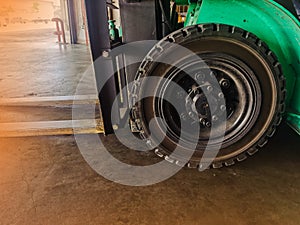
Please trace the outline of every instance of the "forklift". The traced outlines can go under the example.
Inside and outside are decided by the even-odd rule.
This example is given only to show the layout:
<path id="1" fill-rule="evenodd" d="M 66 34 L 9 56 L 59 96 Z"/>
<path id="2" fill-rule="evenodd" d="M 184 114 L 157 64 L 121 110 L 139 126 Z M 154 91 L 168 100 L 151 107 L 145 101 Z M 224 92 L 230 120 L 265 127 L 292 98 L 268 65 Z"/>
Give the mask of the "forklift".
<path id="1" fill-rule="evenodd" d="M 300 37 L 299 0 L 143 0 L 119 0 L 117 4 L 108 0 L 85 0 L 87 22 L 92 56 L 94 63 L 99 58 L 105 58 L 107 63 L 94 68 L 98 90 L 104 131 L 105 135 L 110 135 L 123 126 L 129 126 L 133 134 L 153 146 L 153 151 L 159 156 L 174 164 L 197 168 L 201 166 L 200 162 L 208 160 L 211 168 L 219 168 L 232 165 L 248 158 L 265 146 L 283 119 L 300 135 Z M 116 63 L 121 59 L 109 53 L 119 46 L 146 40 L 156 40 L 155 44 L 150 48 L 142 61 L 119 70 L 102 85 L 104 71 L 115 72 Z M 135 85 L 118 100 L 120 107 L 129 111 L 129 118 L 122 118 L 121 113 L 117 112 L 118 120 L 112 119 L 114 101 L 119 97 L 122 89 L 132 81 Z M 120 16 L 120 30 L 116 29 L 109 17 L 109 10 L 117 10 Z M 176 58 L 176 66 L 161 62 L 162 57 Z M 213 158 L 206 152 L 218 146 L 218 152 Z M 185 152 L 194 151 L 187 161 L 184 157 Z M 157 78 L 157 82 L 147 84 L 147 78 Z M 166 97 L 178 103 L 179 107 L 174 107 Z M 201 63 L 196 63 L 191 55 L 201 58 Z M 186 54 L 178 52 L 179 46 L 187 50 Z M 152 93 L 154 97 L 140 97 L 146 93 Z M 224 129 L 222 135 L 218 137 L 220 129 Z M 120 58 L 126 60 L 126 52 Z M 137 96 L 139 100 L 134 102 L 132 98 Z M 200 132 L 196 132 L 196 127 L 200 127 Z M 180 152 L 173 154 L 178 147 Z"/>

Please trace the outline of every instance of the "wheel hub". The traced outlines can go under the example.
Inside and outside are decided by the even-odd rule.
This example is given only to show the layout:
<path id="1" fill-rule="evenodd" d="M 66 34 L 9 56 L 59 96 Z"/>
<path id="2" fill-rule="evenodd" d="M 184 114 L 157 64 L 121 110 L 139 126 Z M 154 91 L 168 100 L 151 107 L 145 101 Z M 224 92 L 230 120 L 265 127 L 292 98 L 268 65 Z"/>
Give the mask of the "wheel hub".
<path id="1" fill-rule="evenodd" d="M 203 88 L 212 87 L 208 84 L 203 86 L 198 86 L 197 88 L 193 88 L 193 90 L 186 96 L 185 101 L 185 105 L 186 111 L 190 118 L 195 121 L 200 123 L 202 126 L 206 127 L 210 127 L 211 125 L 211 118 L 212 118 L 211 114 L 216 112 L 219 104 L 217 96 L 213 95 L 212 94 L 210 101 L 210 105 L 202 89 Z"/>
<path id="2" fill-rule="evenodd" d="M 223 92 L 230 88 L 236 93 L 236 88 L 231 83 L 229 79 L 223 78 L 227 76 L 220 71 L 214 70 L 213 75 L 220 74 L 216 78 L 220 86 L 222 91 L 218 88 L 213 89 L 213 84 L 206 80 L 203 85 L 198 85 L 194 84 L 188 89 L 189 91 L 185 99 L 185 104 L 186 112 L 189 117 L 195 121 L 200 122 L 201 126 L 209 128 L 213 121 L 218 121 L 219 118 L 224 116 L 232 114 L 234 110 L 233 103 L 232 105 L 233 100 L 231 95 L 224 96 Z M 210 105 L 203 90 L 205 89 L 210 96 Z M 196 78 L 200 78 L 203 79 L 208 76 L 196 74 Z M 224 98 L 226 103 L 228 104 L 224 105 Z"/>

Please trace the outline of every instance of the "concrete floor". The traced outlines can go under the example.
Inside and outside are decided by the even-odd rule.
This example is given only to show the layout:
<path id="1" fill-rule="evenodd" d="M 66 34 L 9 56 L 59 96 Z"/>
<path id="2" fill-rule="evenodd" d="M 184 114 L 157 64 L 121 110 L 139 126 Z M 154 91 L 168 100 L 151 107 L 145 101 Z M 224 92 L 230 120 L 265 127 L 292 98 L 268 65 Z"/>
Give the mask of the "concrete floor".
<path id="1" fill-rule="evenodd" d="M 89 50 L 86 46 L 80 45 L 74 45 L 60 46 L 56 43 L 57 38 L 53 33 L 55 29 L 44 29 L 38 30 L 32 30 L 9 32 L 0 32 L 0 66 L 1 70 L 0 83 L 0 97 L 15 97 L 38 96 L 59 96 L 72 95 L 75 93 L 77 85 L 83 74 L 90 65 L 91 61 Z M 86 91 L 81 94 L 95 94 L 94 82 L 91 76 L 91 80 L 84 81 L 87 85 Z"/>
<path id="2" fill-rule="evenodd" d="M 217 224 L 260 225 L 298 225 L 300 220 L 300 169 L 299 138 L 293 131 L 283 124 L 275 136 L 265 148 L 255 156 L 235 166 L 218 170 L 210 170 L 200 173 L 194 170 L 184 169 L 171 178 L 161 183 L 146 187 L 133 187 L 120 185 L 107 180 L 94 172 L 84 160 L 79 151 L 73 136 L 62 136 L 0 139 L 0 224 L 98 224 L 102 225 L 119 224 L 134 224 L 169 225 L 178 224 L 213 225 Z M 65 49 L 60 49 L 56 43 L 51 30 L 41 32 L 36 31 L 12 33 L 0 36 L 0 65 L 2 69 L 0 80 L 0 97 L 68 95 L 75 94 L 76 83 L 88 65 L 90 57 L 86 46 L 69 46 Z M 29 120 L 64 119 L 71 113 L 66 109 L 52 109 L 46 112 L 28 108 L 14 108 L 0 114 L 1 121 Z M 149 163 L 157 161 L 149 154 L 133 153 L 117 142 L 115 136 L 103 137 L 105 145 L 120 159 L 134 162 L 139 160 Z M 86 81 L 87 94 L 94 93 L 92 80 Z"/>

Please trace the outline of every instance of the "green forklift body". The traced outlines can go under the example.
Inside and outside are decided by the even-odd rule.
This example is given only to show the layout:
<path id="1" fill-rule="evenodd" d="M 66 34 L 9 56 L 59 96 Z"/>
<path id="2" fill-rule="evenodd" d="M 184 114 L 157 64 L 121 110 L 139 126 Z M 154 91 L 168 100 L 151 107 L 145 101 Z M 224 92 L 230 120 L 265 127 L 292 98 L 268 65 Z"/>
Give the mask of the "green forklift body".
<path id="1" fill-rule="evenodd" d="M 239 27 L 254 34 L 264 41 L 276 55 L 282 66 L 283 72 L 286 78 L 287 97 L 286 102 L 287 121 L 300 135 L 300 22 L 289 11 L 279 4 L 272 0 L 204 0 L 196 2 L 191 0 L 188 11 L 185 26 L 208 23 L 214 23 L 225 24 Z"/>

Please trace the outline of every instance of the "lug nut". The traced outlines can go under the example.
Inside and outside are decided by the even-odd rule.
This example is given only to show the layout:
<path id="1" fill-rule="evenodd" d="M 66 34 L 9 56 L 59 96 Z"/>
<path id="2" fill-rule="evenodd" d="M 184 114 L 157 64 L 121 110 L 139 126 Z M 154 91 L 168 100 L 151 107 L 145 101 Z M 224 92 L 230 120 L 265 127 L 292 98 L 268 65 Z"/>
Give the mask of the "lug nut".
<path id="1" fill-rule="evenodd" d="M 205 76 L 205 74 L 201 73 L 196 73 L 195 76 L 196 81 L 197 80 L 201 80 L 199 81 L 204 80 Z"/>
<path id="2" fill-rule="evenodd" d="M 208 127 L 208 128 L 211 127 L 211 123 L 210 122 L 205 120 L 204 118 L 200 118 L 199 121 L 202 125 Z"/>
<path id="3" fill-rule="evenodd" d="M 207 91 L 211 92 L 213 89 L 213 87 L 212 86 L 208 86 L 207 89 Z"/>
<path id="4" fill-rule="evenodd" d="M 210 128 L 211 126 L 211 124 L 208 120 L 205 124 L 206 127 Z"/>
<path id="5" fill-rule="evenodd" d="M 212 121 L 217 121 L 218 119 L 219 118 L 215 115 L 212 116 Z"/>
<path id="6" fill-rule="evenodd" d="M 224 98 L 224 95 L 221 91 L 218 95 L 219 98 Z"/>
<path id="7" fill-rule="evenodd" d="M 226 106 L 225 105 L 221 105 L 220 107 L 221 111 L 225 111 L 226 110 Z"/>
<path id="8" fill-rule="evenodd" d="M 203 126 L 207 126 L 205 125 L 206 121 L 204 118 L 200 118 L 199 121 Z"/>
<path id="9" fill-rule="evenodd" d="M 220 85 L 225 88 L 227 88 L 231 85 L 230 84 L 229 80 L 225 79 L 223 79 L 220 81 Z"/>

